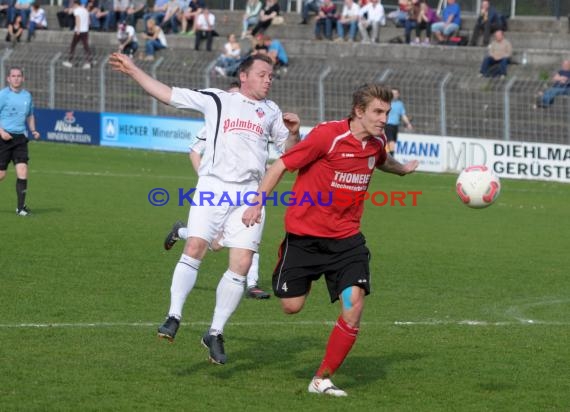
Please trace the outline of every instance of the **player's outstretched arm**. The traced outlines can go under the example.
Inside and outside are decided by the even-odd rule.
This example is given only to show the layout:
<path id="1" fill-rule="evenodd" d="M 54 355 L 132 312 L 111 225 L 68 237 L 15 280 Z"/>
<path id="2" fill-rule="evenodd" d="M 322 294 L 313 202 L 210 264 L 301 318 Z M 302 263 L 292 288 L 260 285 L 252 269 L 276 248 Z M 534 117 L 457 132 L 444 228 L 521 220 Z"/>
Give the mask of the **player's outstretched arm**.
<path id="1" fill-rule="evenodd" d="M 257 191 L 258 195 L 250 203 L 257 203 L 257 205 L 248 207 L 242 216 L 242 221 L 245 226 L 249 227 L 261 222 L 262 211 L 263 207 L 262 199 L 262 193 L 271 193 L 281 179 L 286 169 L 285 165 L 281 159 L 277 159 L 267 171 Z"/>
<path id="2" fill-rule="evenodd" d="M 126 74 L 134 80 L 149 94 L 158 100 L 166 104 L 170 104 L 172 92 L 170 87 L 155 79 L 146 73 L 135 64 L 129 56 L 119 53 L 112 53 L 110 57 L 109 62 L 113 70 Z"/>
<path id="3" fill-rule="evenodd" d="M 397 174 L 401 176 L 412 173 L 415 171 L 419 164 L 418 160 L 413 160 L 403 164 L 394 159 L 389 153 L 385 162 L 377 168 L 383 171 L 388 173 Z"/>

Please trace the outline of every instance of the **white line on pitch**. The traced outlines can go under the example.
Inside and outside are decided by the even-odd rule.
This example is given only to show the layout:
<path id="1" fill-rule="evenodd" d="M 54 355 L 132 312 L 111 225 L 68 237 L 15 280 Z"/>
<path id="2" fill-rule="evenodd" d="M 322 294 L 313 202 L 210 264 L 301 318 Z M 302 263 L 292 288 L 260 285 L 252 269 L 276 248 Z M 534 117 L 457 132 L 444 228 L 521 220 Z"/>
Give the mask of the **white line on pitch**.
<path id="1" fill-rule="evenodd" d="M 452 321 L 444 320 L 410 321 L 363 322 L 360 324 L 363 326 L 451 326 L 455 325 L 462 326 L 506 326 L 529 325 L 566 326 L 570 326 L 570 322 L 565 322 L 547 321 L 527 319 L 522 319 L 519 321 L 497 321 L 465 320 Z M 159 324 L 155 322 L 94 322 L 92 323 L 28 323 L 0 324 L 0 328 L 95 328 L 118 327 L 155 327 Z M 299 321 L 297 322 L 275 321 L 263 322 L 263 326 L 315 326 L 324 325 L 329 326 L 333 324 L 333 321 Z M 211 323 L 204 321 L 198 321 L 196 322 L 182 322 L 182 325 L 189 326 L 207 326 Z M 255 322 L 231 322 L 231 325 L 240 326 L 260 326 L 260 322 Z"/>

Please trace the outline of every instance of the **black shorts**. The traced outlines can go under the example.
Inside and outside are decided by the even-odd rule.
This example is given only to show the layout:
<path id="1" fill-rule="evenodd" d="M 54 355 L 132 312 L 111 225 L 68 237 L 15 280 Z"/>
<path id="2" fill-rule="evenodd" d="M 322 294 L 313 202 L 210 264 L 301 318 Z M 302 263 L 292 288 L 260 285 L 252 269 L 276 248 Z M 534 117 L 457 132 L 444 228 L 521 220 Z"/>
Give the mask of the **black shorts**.
<path id="1" fill-rule="evenodd" d="M 11 160 L 14 164 L 23 163 L 27 163 L 29 159 L 28 154 L 28 140 L 24 134 L 10 134 L 14 138 L 8 141 L 0 139 L 0 170 L 5 171 Z"/>
<path id="2" fill-rule="evenodd" d="M 388 141 L 396 142 L 397 140 L 399 127 L 397 125 L 393 125 L 387 124 L 384 129 L 385 134 Z"/>
<path id="3" fill-rule="evenodd" d="M 287 233 L 279 251 L 279 260 L 273 275 L 273 291 L 276 296 L 282 298 L 291 298 L 305 295 L 309 292 L 312 282 L 318 280 L 324 273 L 331 301 L 336 301 L 344 289 L 351 286 L 357 286 L 365 290 L 367 296 L 370 292 L 370 272 L 369 267 L 370 253 L 365 244 L 365 238 L 361 233 L 344 239 L 336 239 L 301 236 Z"/>

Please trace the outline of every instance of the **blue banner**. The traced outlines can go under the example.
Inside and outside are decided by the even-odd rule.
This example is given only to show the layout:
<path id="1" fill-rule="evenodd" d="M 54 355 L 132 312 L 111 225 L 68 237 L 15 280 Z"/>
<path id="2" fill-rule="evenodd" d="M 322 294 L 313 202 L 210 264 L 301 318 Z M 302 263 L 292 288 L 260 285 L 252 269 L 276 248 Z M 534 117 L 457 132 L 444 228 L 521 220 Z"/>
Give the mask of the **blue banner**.
<path id="1" fill-rule="evenodd" d="M 42 140 L 55 142 L 85 144 L 92 145 L 99 145 L 101 131 L 100 130 L 100 117 L 99 113 L 46 109 L 34 108 L 34 114 L 36 121 L 36 128 L 40 132 Z"/>
<path id="2" fill-rule="evenodd" d="M 101 145 L 106 146 L 136 148 L 155 150 L 182 152 L 188 152 L 191 143 L 204 124 L 204 120 L 196 118 L 192 119 L 172 118 L 114 113 L 102 113 L 101 118 Z"/>

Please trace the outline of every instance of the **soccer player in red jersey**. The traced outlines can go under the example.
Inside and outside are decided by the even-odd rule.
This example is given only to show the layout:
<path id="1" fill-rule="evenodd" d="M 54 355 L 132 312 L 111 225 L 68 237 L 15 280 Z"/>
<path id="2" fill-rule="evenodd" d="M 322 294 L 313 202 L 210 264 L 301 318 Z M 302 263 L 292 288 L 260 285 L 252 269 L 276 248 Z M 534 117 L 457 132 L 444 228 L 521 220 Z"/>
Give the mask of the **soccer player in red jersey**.
<path id="1" fill-rule="evenodd" d="M 390 88 L 377 84 L 366 84 L 354 91 L 351 115 L 347 119 L 322 123 L 314 128 L 305 139 L 275 161 L 261 182 L 256 200 L 259 204 L 249 207 L 243 214 L 242 221 L 248 227 L 261 222 L 263 194 L 270 193 L 286 171 L 299 171 L 293 189 L 296 198 L 322 199 L 314 202 L 307 201 L 288 207 L 285 216 L 286 234 L 279 251 L 279 260 L 273 275 L 273 287 L 275 295 L 280 298 L 283 311 L 288 314 L 298 313 L 303 307 L 312 283 L 324 274 L 331 301 L 340 300 L 341 312 L 331 333 L 323 360 L 308 388 L 309 392 L 346 397 L 346 392 L 335 386 L 330 379 L 349 353 L 358 334 L 365 296 L 370 293 L 369 252 L 359 227 L 363 209 L 363 199 L 375 168 L 402 176 L 413 172 L 418 166 L 417 160 L 402 164 L 386 153 L 386 139 L 384 131 L 393 96 Z M 355 201 L 346 202 L 348 192 Z"/>

